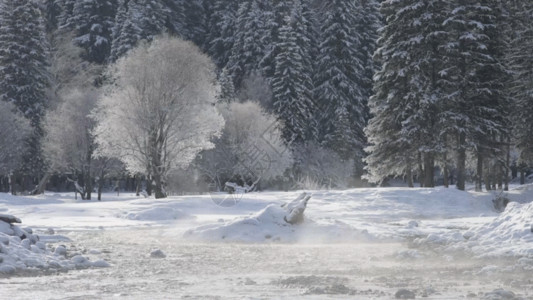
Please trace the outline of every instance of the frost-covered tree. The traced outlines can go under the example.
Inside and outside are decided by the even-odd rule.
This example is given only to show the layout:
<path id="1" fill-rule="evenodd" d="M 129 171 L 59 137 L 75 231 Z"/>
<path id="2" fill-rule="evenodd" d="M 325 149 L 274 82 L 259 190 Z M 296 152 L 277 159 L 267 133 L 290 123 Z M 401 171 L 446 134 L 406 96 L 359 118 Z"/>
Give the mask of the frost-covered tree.
<path id="1" fill-rule="evenodd" d="M 230 181 L 249 185 L 260 182 L 267 182 L 283 175 L 284 171 L 292 165 L 292 153 L 287 147 L 282 137 L 281 125 L 274 115 L 268 113 L 256 102 L 247 101 L 242 103 L 238 102 L 232 102 L 228 104 L 222 104 L 220 110 L 225 120 L 225 125 L 222 136 L 216 140 L 216 147 L 211 150 L 204 151 L 197 163 L 197 168 L 201 170 L 205 177 L 219 190 L 224 188 L 225 182 Z"/>
<path id="2" fill-rule="evenodd" d="M 93 166 L 95 162 L 94 154 L 96 145 L 94 137 L 92 132 L 95 128 L 96 122 L 90 115 L 92 111 L 96 106 L 97 100 L 99 96 L 97 92 L 93 90 L 72 90 L 61 96 L 61 102 L 56 109 L 47 114 L 44 122 L 45 138 L 43 144 L 43 151 L 51 172 L 57 172 L 65 174 L 72 174 L 77 178 L 70 178 L 80 185 L 77 189 L 83 200 L 90 200 L 93 187 L 94 173 Z"/>
<path id="3" fill-rule="evenodd" d="M 40 153 L 41 119 L 47 105 L 46 89 L 48 85 L 48 67 L 44 21 L 40 9 L 34 2 L 27 0 L 1 0 L 0 6 L 0 101 L 11 102 L 27 118 L 29 119 L 34 130 L 28 141 L 29 145 L 28 149 L 24 156 L 24 163 L 21 171 L 27 175 L 36 175 L 43 167 Z"/>
<path id="4" fill-rule="evenodd" d="M 96 118 L 98 122 L 96 133 L 100 154 L 121 159 L 132 174 L 143 173 L 153 178 L 155 198 L 165 197 L 165 181 L 168 174 L 178 168 L 186 168 L 199 152 L 213 147 L 212 138 L 220 134 L 224 121 L 215 107 L 217 89 L 215 82 L 214 66 L 207 56 L 201 54 L 199 49 L 190 43 L 177 39 L 165 37 L 154 40 L 150 45 L 143 44 L 134 50 L 110 69 L 115 82 L 108 93 L 99 103 Z"/>
<path id="5" fill-rule="evenodd" d="M 161 0 L 119 0 L 119 4 L 115 18 L 114 26 L 112 32 L 112 41 L 110 59 L 111 63 L 115 61 L 137 45 L 141 41 L 150 41 L 156 36 L 166 31 L 167 14 L 168 14 L 167 8 Z"/>
<path id="6" fill-rule="evenodd" d="M 10 176 L 20 166 L 22 158 L 22 154 L 26 152 L 27 144 L 27 139 L 31 133 L 31 128 L 28 120 L 21 115 L 14 105 L 0 100 L 0 128 L 3 128 L 0 131 L 0 176 Z"/>
<path id="7" fill-rule="evenodd" d="M 324 4 L 324 9 L 321 21 L 320 33 L 321 37 L 318 56 L 315 83 L 315 97 L 322 113 L 319 119 L 324 144 L 333 149 L 345 160 L 356 159 L 360 161 L 363 155 L 363 151 L 366 141 L 363 131 L 367 119 L 366 106 L 367 101 L 361 88 L 362 77 L 365 73 L 363 63 L 360 59 L 358 53 L 361 46 L 361 35 L 357 30 L 357 7 L 354 1 L 334 0 Z"/>
<path id="8" fill-rule="evenodd" d="M 347 188 L 355 185 L 352 178 L 354 167 L 354 160 L 347 161 L 343 160 L 336 152 L 328 148 L 324 147 L 313 141 L 310 141 L 305 143 L 296 145 L 295 150 L 295 162 L 292 171 L 292 177 L 296 189 L 308 189 L 315 190 L 337 188 Z"/>
<path id="9" fill-rule="evenodd" d="M 309 25 L 303 17 L 301 3 L 295 0 L 295 4 L 289 16 L 286 17 L 285 23 L 279 31 L 278 53 L 274 60 L 275 64 L 275 71 L 271 80 L 273 95 L 273 103 L 274 111 L 278 116 L 284 125 L 284 130 L 283 134 L 285 139 L 288 143 L 297 142 L 303 142 L 307 140 L 317 140 L 315 117 L 316 108 L 312 98 L 313 81 L 311 77 L 312 67 L 310 64 L 310 51 L 309 53 L 310 42 L 305 34 Z"/>
<path id="10" fill-rule="evenodd" d="M 101 73 L 104 67 L 98 64 L 88 62 L 82 57 L 85 50 L 72 43 L 73 33 L 52 34 L 49 39 L 50 48 L 49 55 L 50 66 L 49 71 L 51 79 L 51 86 L 50 88 L 53 98 L 59 98 L 57 94 L 61 91 L 66 91 L 78 89 L 88 89 L 94 86 L 96 80 Z"/>

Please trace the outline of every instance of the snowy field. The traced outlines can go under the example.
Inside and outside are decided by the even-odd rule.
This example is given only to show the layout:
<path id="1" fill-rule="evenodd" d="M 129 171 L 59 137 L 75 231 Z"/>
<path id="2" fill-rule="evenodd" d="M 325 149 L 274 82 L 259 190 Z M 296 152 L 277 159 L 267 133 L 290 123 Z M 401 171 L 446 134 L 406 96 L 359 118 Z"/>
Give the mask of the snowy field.
<path id="1" fill-rule="evenodd" d="M 36 197 L 14 197 L 0 193 L 0 214 L 14 215 L 23 220 L 17 227 L 40 240 L 19 239 L 8 224 L 0 222 L 0 299 L 104 299 L 111 298 L 134 299 L 207 299 L 230 298 L 383 299 L 412 296 L 439 299 L 477 298 L 482 299 L 533 299 L 533 284 L 530 279 L 533 268 L 533 186 L 514 186 L 505 196 L 513 200 L 502 214 L 494 210 L 491 193 L 460 192 L 454 189 L 418 189 L 396 188 L 362 189 L 342 191 L 312 191 L 304 224 L 291 226 L 284 222 L 281 205 L 297 197 L 301 192 L 266 192 L 246 194 L 240 198 L 229 198 L 220 206 L 220 195 L 182 196 L 161 200 L 147 199 L 129 194 L 105 194 L 103 202 L 74 200 L 73 194 L 47 194 Z"/>

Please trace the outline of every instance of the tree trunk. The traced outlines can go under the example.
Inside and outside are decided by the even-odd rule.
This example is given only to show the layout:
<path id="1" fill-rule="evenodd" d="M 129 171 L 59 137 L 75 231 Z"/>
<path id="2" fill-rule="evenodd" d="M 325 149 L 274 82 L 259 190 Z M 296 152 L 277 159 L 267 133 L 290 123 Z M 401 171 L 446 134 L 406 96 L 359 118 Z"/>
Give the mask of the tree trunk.
<path id="1" fill-rule="evenodd" d="M 483 156 L 481 151 L 479 149 L 477 152 L 477 170 L 475 186 L 475 190 L 478 192 L 482 192 L 483 171 Z"/>
<path id="2" fill-rule="evenodd" d="M 422 155 L 419 151 L 418 156 L 418 179 L 420 183 L 420 187 L 424 187 L 424 174 L 422 158 Z"/>
<path id="3" fill-rule="evenodd" d="M 85 200 L 91 200 L 92 194 L 93 185 L 92 182 L 92 178 L 90 175 L 90 170 L 84 177 L 84 182 L 85 188 L 84 186 L 85 192 Z"/>
<path id="4" fill-rule="evenodd" d="M 52 173 L 50 172 L 46 172 L 39 182 L 38 184 L 32 193 L 34 195 L 39 195 L 44 193 L 46 186 L 52 175 Z"/>
<path id="5" fill-rule="evenodd" d="M 140 196 L 141 188 L 141 176 L 140 174 L 136 174 L 135 176 L 136 186 L 136 196 Z"/>
<path id="6" fill-rule="evenodd" d="M 406 173 L 407 179 L 408 187 L 411 188 L 415 187 L 414 186 L 412 173 L 412 169 L 410 165 L 409 165 L 407 169 L 407 175 Z"/>
<path id="7" fill-rule="evenodd" d="M 445 188 L 448 188 L 450 183 L 449 182 L 449 171 L 447 161 L 447 153 L 445 153 L 444 156 L 443 173 L 443 184 Z"/>
<path id="8" fill-rule="evenodd" d="M 492 190 L 491 185 L 490 169 L 488 168 L 487 168 L 485 173 L 486 173 L 484 178 L 486 190 L 488 191 Z"/>
<path id="9" fill-rule="evenodd" d="M 13 196 L 15 196 L 17 191 L 16 190 L 16 180 L 15 175 L 11 174 L 9 176 L 9 181 L 10 191 Z"/>
<path id="10" fill-rule="evenodd" d="M 155 197 L 156 199 L 165 198 L 167 197 L 166 192 L 165 194 L 161 176 L 160 174 L 156 174 L 155 176 L 154 174 L 154 184 L 155 182 L 154 191 Z"/>
<path id="11" fill-rule="evenodd" d="M 504 178 L 504 190 L 507 191 L 509 190 L 509 180 L 510 162 L 510 137 L 507 138 L 506 153 L 506 161 L 505 168 L 504 173 L 505 171 Z"/>
<path id="12" fill-rule="evenodd" d="M 504 175 L 503 168 L 503 164 L 500 162 L 498 162 L 497 175 L 497 182 L 498 190 L 503 190 L 503 173 Z"/>
<path id="13" fill-rule="evenodd" d="M 146 191 L 149 197 L 150 196 L 152 195 L 152 187 L 153 189 L 152 181 L 152 177 L 151 175 L 146 177 Z"/>
<path id="14" fill-rule="evenodd" d="M 523 185 L 525 184 L 525 180 L 526 176 L 525 173 L 526 172 L 524 167 L 523 166 L 520 170 L 520 184 Z"/>
<path id="15" fill-rule="evenodd" d="M 102 193 L 104 181 L 104 176 L 103 172 L 99 175 L 101 175 L 98 180 L 98 192 L 97 190 L 98 196 L 98 201 L 101 201 L 102 197 Z"/>
<path id="16" fill-rule="evenodd" d="M 424 156 L 424 175 L 425 173 L 424 180 L 424 187 L 433 187 L 435 186 L 434 179 L 434 172 L 435 168 L 434 163 L 434 159 L 433 154 L 429 153 L 425 153 Z"/>
<path id="17" fill-rule="evenodd" d="M 465 148 L 466 138 L 464 133 L 460 133 L 459 136 L 458 142 L 457 159 L 457 189 L 464 191 L 465 189 L 466 173 L 465 175 L 466 165 L 466 150 Z"/>

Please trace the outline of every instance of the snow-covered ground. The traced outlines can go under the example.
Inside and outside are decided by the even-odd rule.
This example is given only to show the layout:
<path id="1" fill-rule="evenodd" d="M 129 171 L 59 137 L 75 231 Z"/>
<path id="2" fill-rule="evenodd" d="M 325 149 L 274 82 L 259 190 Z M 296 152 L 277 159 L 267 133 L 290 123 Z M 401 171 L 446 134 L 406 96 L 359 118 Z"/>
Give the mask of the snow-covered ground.
<path id="1" fill-rule="evenodd" d="M 300 192 L 264 192 L 239 195 L 235 205 L 221 206 L 208 195 L 171 197 L 163 200 L 139 198 L 131 194 L 105 194 L 103 202 L 74 200 L 72 194 L 47 194 L 36 197 L 15 197 L 0 193 L 0 214 L 12 214 L 22 219 L 21 228 L 31 227 L 40 238 L 40 244 L 28 247 L 16 238 L 6 236 L 11 242 L 2 246 L 0 267 L 12 266 L 17 271 L 38 271 L 54 275 L 58 288 L 69 289 L 72 297 L 106 298 L 112 295 L 140 299 L 148 295 L 171 296 L 164 291 L 182 291 L 179 296 L 204 297 L 251 296 L 261 298 L 302 296 L 320 299 L 330 297 L 389 298 L 404 287 L 420 296 L 441 299 L 470 296 L 500 299 L 508 290 L 495 290 L 500 287 L 512 289 L 525 300 L 531 293 L 531 283 L 525 274 L 533 269 L 533 204 L 529 203 L 533 195 L 533 186 L 516 186 L 504 195 L 514 201 L 502 214 L 494 210 L 492 200 L 495 196 L 489 193 L 462 192 L 452 189 L 369 188 L 340 191 L 312 191 L 304 223 L 292 226 L 283 221 L 284 212 L 279 206 L 299 196 Z M 23 299 L 32 299 L 31 294 L 21 294 L 18 283 L 25 284 L 24 279 L 0 274 L 0 290 Z M 46 285 L 50 278 L 41 280 L 32 279 L 34 289 L 43 290 L 42 299 L 54 298 L 54 286 Z M 97 282 L 99 276 L 107 279 L 87 293 L 78 295 L 77 290 L 82 288 L 85 277 Z M 131 286 L 130 293 L 121 288 L 112 288 L 116 284 Z M 219 292 L 204 293 L 210 286 Z M 206 282 L 202 281 L 202 272 L 208 272 Z M 66 274 L 61 271 L 79 269 Z M 464 283 L 464 287 L 449 288 Z M 104 284 L 107 292 L 101 293 Z"/>

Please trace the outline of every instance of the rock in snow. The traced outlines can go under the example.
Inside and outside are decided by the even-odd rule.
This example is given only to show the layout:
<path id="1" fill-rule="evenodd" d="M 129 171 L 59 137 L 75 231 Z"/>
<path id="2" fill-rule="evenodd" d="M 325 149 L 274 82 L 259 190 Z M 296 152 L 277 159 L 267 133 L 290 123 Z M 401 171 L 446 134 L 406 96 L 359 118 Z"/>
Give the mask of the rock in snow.
<path id="1" fill-rule="evenodd" d="M 155 258 L 165 258 L 166 256 L 166 255 L 163 251 L 159 249 L 156 249 L 152 251 L 151 250 L 150 257 Z"/>
<path id="2" fill-rule="evenodd" d="M 0 214 L 0 221 L 11 224 L 16 223 L 21 223 L 21 220 L 18 218 L 11 215 L 4 214 Z"/>
<path id="3" fill-rule="evenodd" d="M 395 298 L 398 299 L 415 299 L 415 293 L 409 290 L 405 289 L 399 289 L 395 294 Z"/>

